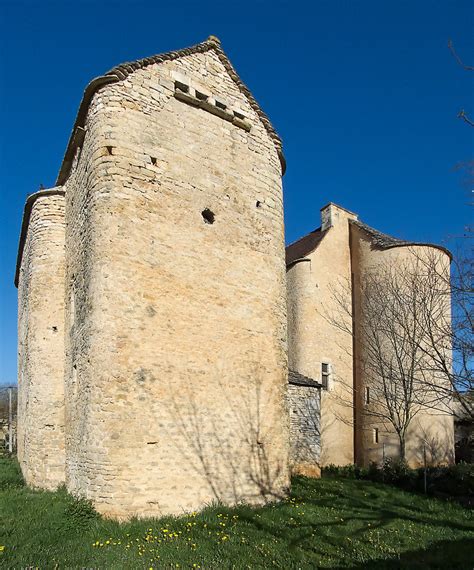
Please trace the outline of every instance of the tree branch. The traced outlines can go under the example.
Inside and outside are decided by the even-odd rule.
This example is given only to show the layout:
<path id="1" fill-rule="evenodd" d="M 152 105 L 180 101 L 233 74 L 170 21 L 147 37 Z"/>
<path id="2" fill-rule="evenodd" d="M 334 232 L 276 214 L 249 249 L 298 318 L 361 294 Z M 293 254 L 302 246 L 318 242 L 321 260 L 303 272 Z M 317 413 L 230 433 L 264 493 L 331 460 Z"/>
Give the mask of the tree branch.
<path id="1" fill-rule="evenodd" d="M 454 57 L 460 66 L 464 69 L 468 71 L 474 71 L 474 67 L 466 65 L 457 54 L 455 50 L 451 39 L 449 39 L 448 42 L 448 47 Z"/>

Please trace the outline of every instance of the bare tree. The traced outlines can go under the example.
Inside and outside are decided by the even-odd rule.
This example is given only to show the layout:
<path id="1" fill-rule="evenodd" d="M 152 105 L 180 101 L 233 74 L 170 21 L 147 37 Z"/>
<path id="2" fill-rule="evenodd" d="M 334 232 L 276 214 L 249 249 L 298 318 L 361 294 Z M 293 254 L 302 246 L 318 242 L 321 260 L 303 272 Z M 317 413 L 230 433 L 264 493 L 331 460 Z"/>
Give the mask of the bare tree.
<path id="1" fill-rule="evenodd" d="M 452 39 L 448 39 L 448 48 L 457 62 L 464 70 L 469 71 L 474 71 L 474 66 L 466 65 L 456 51 L 453 44 Z M 458 114 L 458 118 L 462 119 L 466 123 L 474 128 L 474 122 L 466 113 L 464 109 L 461 109 Z"/>
<path id="2" fill-rule="evenodd" d="M 422 306 L 421 321 L 423 332 L 423 342 L 419 346 L 425 354 L 429 369 L 425 382 L 432 392 L 434 406 L 451 398 L 453 414 L 474 420 L 474 409 L 471 398 L 464 397 L 474 391 L 474 313 L 473 290 L 474 266 L 469 243 L 458 249 L 452 263 L 451 276 L 434 251 L 428 251 L 423 257 L 414 252 L 418 263 L 422 268 L 426 281 L 425 301 Z M 450 319 L 446 307 L 450 300 L 452 308 Z M 433 378 L 437 379 L 442 378 L 442 382 L 434 382 Z"/>
<path id="3" fill-rule="evenodd" d="M 451 311 L 449 264 L 446 255 L 435 249 L 413 247 L 408 250 L 393 263 L 388 260 L 365 272 L 353 283 L 341 283 L 332 294 L 336 310 L 328 319 L 339 329 L 355 336 L 355 357 L 358 374 L 354 398 L 348 399 L 356 408 L 362 424 L 382 425 L 386 431 L 395 433 L 399 440 L 400 459 L 405 460 L 407 433 L 414 419 L 420 412 L 430 409 L 435 413 L 448 413 L 453 390 L 457 382 L 453 374 Z M 347 291 L 355 286 L 356 290 L 350 296 Z"/>
<path id="4" fill-rule="evenodd" d="M 360 302 L 361 318 L 357 326 L 362 347 L 360 364 L 365 386 L 370 388 L 370 398 L 363 408 L 365 414 L 385 425 L 391 426 L 398 437 L 400 448 L 400 459 L 405 460 L 406 440 L 407 432 L 415 416 L 427 407 L 438 407 L 443 398 L 431 388 L 445 383 L 433 368 L 430 356 L 425 347 L 428 342 L 426 335 L 426 319 L 440 318 L 449 328 L 449 315 L 446 304 L 448 291 L 441 284 L 431 282 L 432 275 L 426 272 L 421 260 L 414 258 L 398 263 L 394 266 L 387 264 L 381 266 L 375 271 L 363 276 L 360 291 Z M 438 292 L 436 314 L 427 311 L 427 301 L 433 284 Z M 450 367 L 450 349 L 448 342 L 439 347 L 439 353 L 443 356 L 446 366 Z"/>
<path id="5" fill-rule="evenodd" d="M 453 261 L 452 282 L 453 315 L 452 324 L 452 340 L 454 359 L 453 366 L 450 374 L 445 370 L 446 375 L 448 376 L 455 404 L 453 408 L 455 412 L 464 419 L 472 422 L 474 418 L 474 392 L 473 377 L 474 355 L 473 327 L 474 317 L 473 295 L 474 281 L 474 269 L 472 253 L 472 227 L 468 226 L 464 230 L 463 236 L 457 236 L 456 254 Z M 474 160 L 470 159 L 457 165 L 456 169 L 466 171 L 464 182 L 470 195 L 469 204 L 473 205 Z M 451 39 L 448 39 L 448 48 L 459 66 L 464 70 L 470 72 L 474 71 L 474 66 L 466 64 L 458 54 Z M 462 108 L 457 116 L 470 126 L 474 128 L 474 123 Z M 435 355 L 438 365 L 443 367 L 443 363 Z"/>

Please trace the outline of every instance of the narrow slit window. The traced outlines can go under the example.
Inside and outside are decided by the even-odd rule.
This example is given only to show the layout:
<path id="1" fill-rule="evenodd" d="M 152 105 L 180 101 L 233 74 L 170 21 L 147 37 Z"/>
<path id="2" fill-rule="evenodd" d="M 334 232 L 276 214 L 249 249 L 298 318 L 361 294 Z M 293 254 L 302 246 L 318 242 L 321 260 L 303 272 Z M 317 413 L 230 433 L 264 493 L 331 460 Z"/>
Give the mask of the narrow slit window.
<path id="1" fill-rule="evenodd" d="M 330 372 L 330 367 L 328 363 L 322 363 L 321 366 L 321 382 L 323 389 L 328 389 Z"/>
<path id="2" fill-rule="evenodd" d="M 380 443 L 379 442 L 379 430 L 378 428 L 374 428 L 373 431 L 373 442 L 376 444 Z"/>
<path id="3" fill-rule="evenodd" d="M 365 394 L 365 401 L 366 405 L 370 404 L 370 388 L 368 387 L 366 387 Z"/>

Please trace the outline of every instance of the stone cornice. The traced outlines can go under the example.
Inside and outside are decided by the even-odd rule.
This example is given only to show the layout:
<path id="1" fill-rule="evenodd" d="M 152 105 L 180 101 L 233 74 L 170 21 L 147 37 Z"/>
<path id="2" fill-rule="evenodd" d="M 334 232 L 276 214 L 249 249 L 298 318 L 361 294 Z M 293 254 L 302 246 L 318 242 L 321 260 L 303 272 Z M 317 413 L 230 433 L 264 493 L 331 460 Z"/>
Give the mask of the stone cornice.
<path id="1" fill-rule="evenodd" d="M 15 286 L 18 287 L 19 277 L 23 253 L 25 243 L 27 235 L 30 217 L 34 204 L 38 198 L 47 196 L 58 195 L 64 196 L 65 192 L 62 188 L 52 188 L 54 189 L 42 190 L 28 196 L 24 208 L 17 257 L 16 268 L 14 282 Z"/>
<path id="2" fill-rule="evenodd" d="M 282 150 L 282 142 L 267 116 L 260 107 L 250 91 L 242 81 L 233 67 L 230 61 L 222 49 L 219 40 L 214 36 L 210 36 L 207 40 L 194 46 L 149 57 L 126 63 L 121 64 L 113 68 L 103 76 L 95 78 L 87 85 L 81 102 L 56 183 L 57 186 L 62 186 L 68 178 L 77 146 L 76 130 L 84 127 L 90 103 L 95 93 L 105 85 L 122 81 L 135 71 L 153 64 L 174 60 L 181 57 L 214 50 L 228 73 L 239 89 L 246 97 L 251 107 L 257 114 L 275 145 L 280 161 L 283 175 L 286 169 L 286 162 Z"/>

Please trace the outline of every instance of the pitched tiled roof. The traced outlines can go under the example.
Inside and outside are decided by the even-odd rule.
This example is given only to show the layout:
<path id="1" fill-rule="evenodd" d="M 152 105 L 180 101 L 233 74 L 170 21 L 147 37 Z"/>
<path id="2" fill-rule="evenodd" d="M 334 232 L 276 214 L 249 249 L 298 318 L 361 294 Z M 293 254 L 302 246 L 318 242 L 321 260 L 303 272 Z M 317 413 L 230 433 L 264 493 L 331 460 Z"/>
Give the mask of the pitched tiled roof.
<path id="1" fill-rule="evenodd" d="M 294 242 L 286 247 L 286 266 L 290 265 L 299 259 L 303 258 L 316 249 L 324 237 L 328 230 L 321 231 L 320 227 Z"/>
<path id="2" fill-rule="evenodd" d="M 214 50 L 227 71 L 240 90 L 246 97 L 250 105 L 257 114 L 275 145 L 282 165 L 282 175 L 285 171 L 286 164 L 282 149 L 282 142 L 267 116 L 263 111 L 249 90 L 240 78 L 222 49 L 219 40 L 214 36 L 210 36 L 207 40 L 191 47 L 168 52 L 126 63 L 121 64 L 113 68 L 103 76 L 93 79 L 86 88 L 81 102 L 68 145 L 58 176 L 56 185 L 63 185 L 68 177 L 77 144 L 75 140 L 76 129 L 84 127 L 90 102 L 94 94 L 104 85 L 121 81 L 135 71 L 150 65 L 176 59 L 197 53 L 202 53 L 210 50 Z"/>

